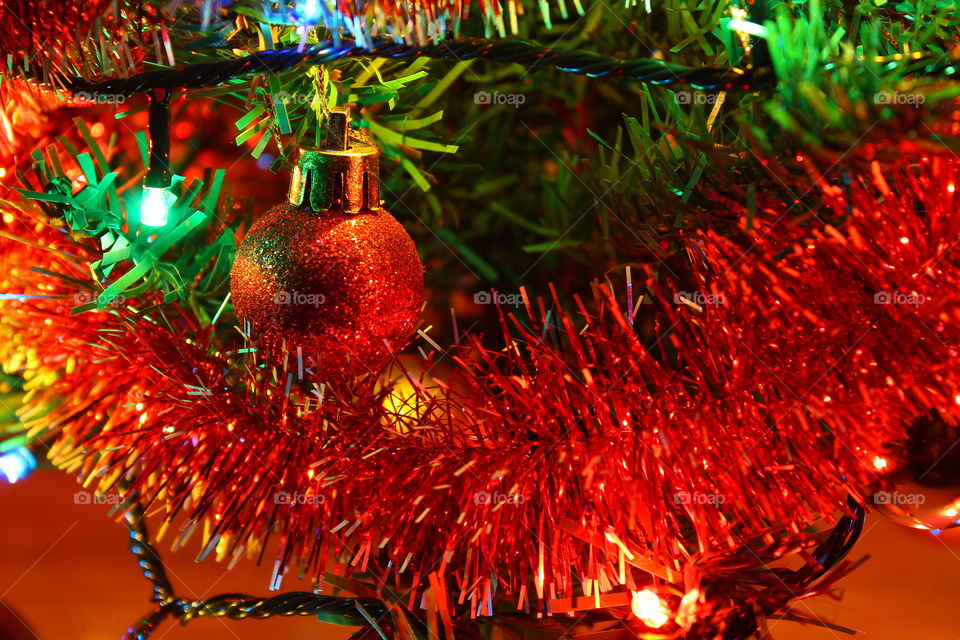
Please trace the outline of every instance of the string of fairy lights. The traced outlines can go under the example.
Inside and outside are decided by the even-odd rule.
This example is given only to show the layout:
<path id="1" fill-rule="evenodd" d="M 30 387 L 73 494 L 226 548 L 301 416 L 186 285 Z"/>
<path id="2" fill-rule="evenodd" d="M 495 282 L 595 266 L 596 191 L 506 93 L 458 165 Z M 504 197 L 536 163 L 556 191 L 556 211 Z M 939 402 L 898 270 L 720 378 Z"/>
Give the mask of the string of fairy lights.
<path id="1" fill-rule="evenodd" d="M 771 90 L 778 84 L 774 69 L 766 63 L 765 47 L 757 47 L 754 58 L 760 64 L 743 67 L 693 67 L 650 58 L 623 59 L 581 50 L 555 49 L 520 40 L 455 39 L 421 46 L 376 36 L 367 44 L 344 38 L 331 38 L 310 46 L 296 46 L 256 53 L 226 61 L 144 72 L 128 77 L 93 81 L 78 77 L 60 78 L 56 81 L 74 94 L 129 96 L 146 93 L 152 94 L 150 116 L 151 160 L 144 186 L 141 208 L 143 225 L 162 228 L 168 221 L 167 213 L 176 198 L 171 192 L 168 165 L 169 141 L 169 100 L 172 91 L 221 85 L 241 76 L 280 72 L 302 65 L 323 65 L 351 57 L 403 59 L 431 58 L 464 61 L 479 59 L 502 63 L 517 63 L 532 69 L 553 69 L 591 77 L 669 86 L 686 85 L 702 91 L 743 92 Z M 952 60 L 920 53 L 873 60 L 886 65 L 903 65 L 906 74 L 952 78 L 960 75 L 960 69 Z"/>

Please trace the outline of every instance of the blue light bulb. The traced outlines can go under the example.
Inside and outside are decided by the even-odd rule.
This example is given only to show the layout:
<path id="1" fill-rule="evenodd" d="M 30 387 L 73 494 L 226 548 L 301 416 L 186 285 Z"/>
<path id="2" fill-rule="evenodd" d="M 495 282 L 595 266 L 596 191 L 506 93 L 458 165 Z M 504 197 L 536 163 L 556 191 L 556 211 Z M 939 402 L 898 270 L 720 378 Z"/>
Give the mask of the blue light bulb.
<path id="1" fill-rule="evenodd" d="M 297 0 L 294 10 L 298 20 L 303 23 L 316 23 L 322 17 L 323 13 L 321 4 L 321 0 Z"/>
<path id="2" fill-rule="evenodd" d="M 36 460 L 31 452 L 25 447 L 19 446 L 1 455 L 0 456 L 0 472 L 6 479 L 11 484 L 15 483 L 27 476 L 37 465 Z"/>

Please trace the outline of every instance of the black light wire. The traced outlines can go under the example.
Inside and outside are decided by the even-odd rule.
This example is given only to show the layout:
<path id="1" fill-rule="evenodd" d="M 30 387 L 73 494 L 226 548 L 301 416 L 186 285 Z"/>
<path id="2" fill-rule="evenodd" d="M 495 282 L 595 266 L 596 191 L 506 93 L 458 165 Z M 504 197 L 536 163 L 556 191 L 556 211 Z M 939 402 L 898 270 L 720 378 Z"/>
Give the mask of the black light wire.
<path id="1" fill-rule="evenodd" d="M 128 545 L 144 577 L 149 580 L 153 588 L 151 599 L 157 606 L 126 630 L 121 640 L 145 640 L 150 638 L 159 625 L 170 617 L 185 624 L 196 617 L 222 617 L 234 619 L 261 618 L 276 616 L 307 616 L 334 615 L 346 625 L 372 627 L 372 621 L 384 618 L 388 610 L 383 602 L 377 599 L 313 594 L 309 592 L 289 592 L 266 597 L 261 597 L 240 593 L 227 593 L 199 600 L 190 600 L 177 597 L 159 555 L 150 543 L 142 509 L 134 507 L 125 516 L 129 537 Z"/>
<path id="2" fill-rule="evenodd" d="M 201 63 L 179 68 L 143 72 L 131 77 L 93 81 L 75 77 L 63 78 L 63 84 L 69 91 L 130 96 L 158 89 L 172 90 L 197 88 L 221 85 L 235 78 L 253 74 L 281 72 L 302 64 L 321 65 L 352 57 L 403 59 L 424 58 L 466 60 L 481 59 L 504 63 L 516 63 L 527 66 L 552 67 L 561 71 L 595 77 L 614 78 L 658 85 L 688 85 L 697 89 L 711 91 L 751 91 L 772 89 L 776 84 L 776 77 L 770 65 L 765 41 L 758 43 L 760 49 L 759 64 L 742 69 L 733 67 L 692 67 L 649 58 L 623 59 L 580 50 L 564 50 L 545 47 L 521 40 L 457 39 L 421 46 L 397 42 L 387 37 L 373 37 L 369 47 L 346 38 L 328 39 L 302 49 L 295 47 L 259 52 L 232 60 L 212 63 Z M 922 55 L 889 58 L 888 63 L 904 63 L 906 73 L 948 77 L 960 76 L 960 66 L 945 56 Z"/>
<path id="3" fill-rule="evenodd" d="M 170 617 L 185 624 L 196 617 L 243 619 L 298 615 L 302 616 L 335 615 L 346 625 L 372 628 L 382 636 L 382 629 L 374 626 L 377 620 L 389 621 L 387 605 L 381 599 L 324 595 L 307 592 L 289 592 L 267 597 L 259 597 L 241 593 L 227 593 L 200 600 L 190 600 L 177 597 L 159 555 L 150 543 L 143 510 L 135 505 L 123 516 L 129 532 L 129 547 L 143 575 L 152 584 L 155 608 L 127 629 L 121 640 L 148 640 L 161 623 Z M 813 554 L 818 562 L 787 573 L 781 579 L 790 595 L 805 593 L 814 583 L 838 565 L 850 551 L 861 534 L 865 516 L 864 508 L 851 497 L 848 502 L 851 515 L 842 516 L 828 536 Z M 727 640 L 743 640 L 754 636 L 758 628 L 755 616 L 743 615 L 734 638 Z M 418 633 L 421 640 L 427 637 Z"/>

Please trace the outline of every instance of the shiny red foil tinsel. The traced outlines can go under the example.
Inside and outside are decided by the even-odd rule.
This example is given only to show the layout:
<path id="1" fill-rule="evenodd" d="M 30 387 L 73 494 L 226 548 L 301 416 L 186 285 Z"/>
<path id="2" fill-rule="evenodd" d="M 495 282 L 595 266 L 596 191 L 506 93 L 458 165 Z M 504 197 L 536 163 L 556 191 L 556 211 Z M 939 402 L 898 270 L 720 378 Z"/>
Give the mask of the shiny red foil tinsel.
<path id="1" fill-rule="evenodd" d="M 759 196 L 755 211 L 725 202 L 734 231 L 694 230 L 681 237 L 691 268 L 681 275 L 662 269 L 633 282 L 636 295 L 644 294 L 638 317 L 655 318 L 649 331 L 637 330 L 633 306 L 605 285 L 561 312 L 562 296 L 527 300 L 522 314 L 504 314 L 499 338 L 470 336 L 452 350 L 453 371 L 442 381 L 428 375 L 432 362 L 404 379 L 410 390 L 398 407 L 395 390 L 371 377 L 328 385 L 295 360 L 275 369 L 191 319 L 190 310 L 167 304 L 142 315 L 122 306 L 71 319 L 68 284 L 37 271 L 19 271 L 19 291 L 55 297 L 4 301 L 0 310 L 28 349 L 70 360 L 52 383 L 33 391 L 26 417 L 58 463 L 109 490 L 137 496 L 149 509 L 179 522 L 178 544 L 195 535 L 206 553 L 225 558 L 261 552 L 275 536 L 275 587 L 288 565 L 315 575 L 365 573 L 380 590 L 399 588 L 414 607 L 428 586 L 445 625 L 454 610 L 469 616 L 492 614 L 501 596 L 523 611 L 570 611 L 572 596 L 602 597 L 652 587 L 676 599 L 693 593 L 696 613 L 673 618 L 671 632 L 763 597 L 742 587 L 767 566 L 809 548 L 808 526 L 833 522 L 879 480 L 870 462 L 914 420 L 933 414 L 952 424 L 960 415 L 957 311 L 960 300 L 960 218 L 954 213 L 958 163 L 936 159 L 892 171 L 854 177 L 842 187 L 821 182 L 817 207 L 807 211 L 772 196 Z M 51 271 L 65 270 L 73 258 L 1 240 L 2 267 L 31 260 Z"/>

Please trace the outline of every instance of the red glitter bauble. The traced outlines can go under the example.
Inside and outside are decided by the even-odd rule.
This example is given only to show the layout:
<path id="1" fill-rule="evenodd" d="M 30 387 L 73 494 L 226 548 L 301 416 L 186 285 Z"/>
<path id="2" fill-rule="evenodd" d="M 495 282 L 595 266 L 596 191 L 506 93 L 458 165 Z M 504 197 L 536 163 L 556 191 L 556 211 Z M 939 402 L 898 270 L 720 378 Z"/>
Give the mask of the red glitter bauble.
<path id="1" fill-rule="evenodd" d="M 397 220 L 383 209 L 352 214 L 335 211 L 315 211 L 285 203 L 274 208 L 256 222 L 239 247 L 231 274 L 232 297 L 238 318 L 250 324 L 252 340 L 267 361 L 280 364 L 288 351 L 296 359 L 298 346 L 306 362 L 324 374 L 358 375 L 379 372 L 395 353 L 405 346 L 415 327 L 424 298 L 423 268 L 413 241 Z"/>

